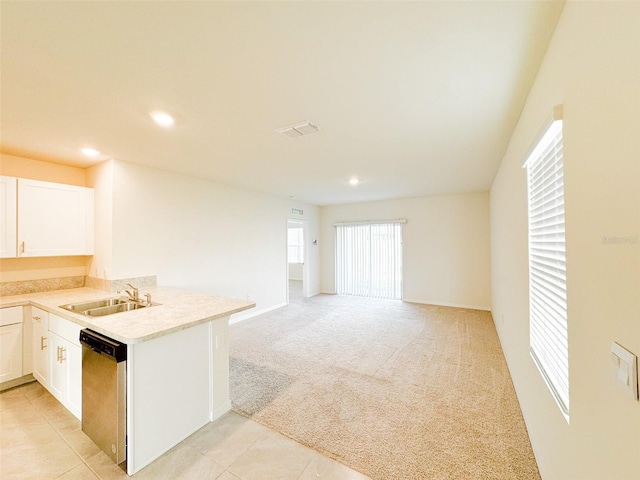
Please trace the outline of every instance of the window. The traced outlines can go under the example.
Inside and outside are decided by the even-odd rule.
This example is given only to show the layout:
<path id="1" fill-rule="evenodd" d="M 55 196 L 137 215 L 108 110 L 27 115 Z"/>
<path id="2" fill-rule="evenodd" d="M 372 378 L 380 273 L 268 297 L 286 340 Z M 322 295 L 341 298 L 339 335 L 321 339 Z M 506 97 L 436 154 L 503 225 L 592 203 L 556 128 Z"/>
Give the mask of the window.
<path id="1" fill-rule="evenodd" d="M 382 223 L 372 223 L 340 224 L 336 225 L 336 293 L 344 295 L 351 295 L 391 299 L 402 299 L 402 225 L 403 221 L 399 220 L 394 222 Z"/>
<path id="2" fill-rule="evenodd" d="M 567 315 L 565 236 L 562 122 L 561 107 L 555 107 L 553 118 L 526 161 L 528 192 L 529 283 L 530 333 L 530 350 L 534 361 L 568 421 L 569 408 L 568 330 Z"/>
<path id="3" fill-rule="evenodd" d="M 288 263 L 304 263 L 304 248 L 303 227 L 288 227 Z"/>

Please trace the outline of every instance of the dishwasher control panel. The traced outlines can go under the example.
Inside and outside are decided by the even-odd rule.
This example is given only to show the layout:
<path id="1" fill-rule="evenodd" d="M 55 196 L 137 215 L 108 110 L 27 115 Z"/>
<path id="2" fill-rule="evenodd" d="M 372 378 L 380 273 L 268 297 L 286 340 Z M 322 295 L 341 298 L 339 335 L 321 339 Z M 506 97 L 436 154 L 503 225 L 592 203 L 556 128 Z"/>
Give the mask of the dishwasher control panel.
<path id="1" fill-rule="evenodd" d="M 117 362 L 125 361 L 127 357 L 127 346 L 125 344 L 104 336 L 96 332 L 86 329 L 80 330 L 80 337 L 79 339 L 81 344 L 88 347 L 97 352 L 108 356 L 112 358 Z"/>

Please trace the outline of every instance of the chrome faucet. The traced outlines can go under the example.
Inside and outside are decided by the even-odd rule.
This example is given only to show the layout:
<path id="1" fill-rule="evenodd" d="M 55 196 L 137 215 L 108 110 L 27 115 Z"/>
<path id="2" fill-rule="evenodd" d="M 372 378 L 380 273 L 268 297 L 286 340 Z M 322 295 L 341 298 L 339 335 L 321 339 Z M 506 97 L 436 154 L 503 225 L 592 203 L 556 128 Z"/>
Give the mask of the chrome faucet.
<path id="1" fill-rule="evenodd" d="M 135 287 L 129 283 L 128 282 L 127 286 L 131 287 L 132 291 L 126 290 L 124 290 L 127 295 L 129 296 L 130 300 L 137 302 L 139 301 L 139 292 L 138 288 Z M 120 293 L 120 291 L 117 292 Z"/>
<path id="2" fill-rule="evenodd" d="M 129 300 L 136 302 L 141 302 L 139 295 L 139 289 L 133 286 L 132 284 L 128 283 L 127 286 L 131 287 L 131 290 L 118 290 L 117 293 L 119 294 L 123 291 L 129 296 Z M 146 297 L 146 305 L 151 307 L 152 302 L 150 293 L 146 293 L 144 296 Z"/>

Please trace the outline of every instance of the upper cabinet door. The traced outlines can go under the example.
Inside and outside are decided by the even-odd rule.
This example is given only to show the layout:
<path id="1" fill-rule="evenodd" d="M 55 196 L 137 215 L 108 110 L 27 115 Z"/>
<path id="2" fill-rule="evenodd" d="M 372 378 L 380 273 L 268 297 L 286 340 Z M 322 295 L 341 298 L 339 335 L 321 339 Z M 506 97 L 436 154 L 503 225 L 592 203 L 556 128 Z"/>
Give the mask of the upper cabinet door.
<path id="1" fill-rule="evenodd" d="M 24 179 L 18 179 L 18 257 L 86 255 L 93 255 L 93 212 L 94 194 L 91 188 Z"/>
<path id="2" fill-rule="evenodd" d="M 16 228 L 16 191 L 17 179 L 13 177 L 0 176 L 0 258 L 17 257 Z"/>

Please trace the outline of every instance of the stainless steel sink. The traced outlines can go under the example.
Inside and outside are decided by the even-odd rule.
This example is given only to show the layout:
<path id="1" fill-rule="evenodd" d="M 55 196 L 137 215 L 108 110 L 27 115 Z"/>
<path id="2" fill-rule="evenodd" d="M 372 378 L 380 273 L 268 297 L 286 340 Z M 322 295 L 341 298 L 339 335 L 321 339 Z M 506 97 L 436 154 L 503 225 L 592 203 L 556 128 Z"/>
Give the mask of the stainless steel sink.
<path id="1" fill-rule="evenodd" d="M 160 305 L 156 303 L 149 304 L 144 301 L 135 301 L 125 297 L 123 298 L 112 298 L 72 304 L 61 305 L 60 307 L 69 311 L 92 317 L 109 315 L 124 312 Z"/>
<path id="2" fill-rule="evenodd" d="M 131 301 L 120 303 L 113 305 L 90 309 L 83 312 L 82 313 L 88 316 L 102 316 L 144 308 L 148 307 L 150 305 Z"/>
<path id="3" fill-rule="evenodd" d="M 62 305 L 59 307 L 76 313 L 98 308 L 111 306 L 125 303 L 129 301 L 127 298 L 108 298 L 110 299 L 97 300 L 93 301 L 74 304 Z"/>

